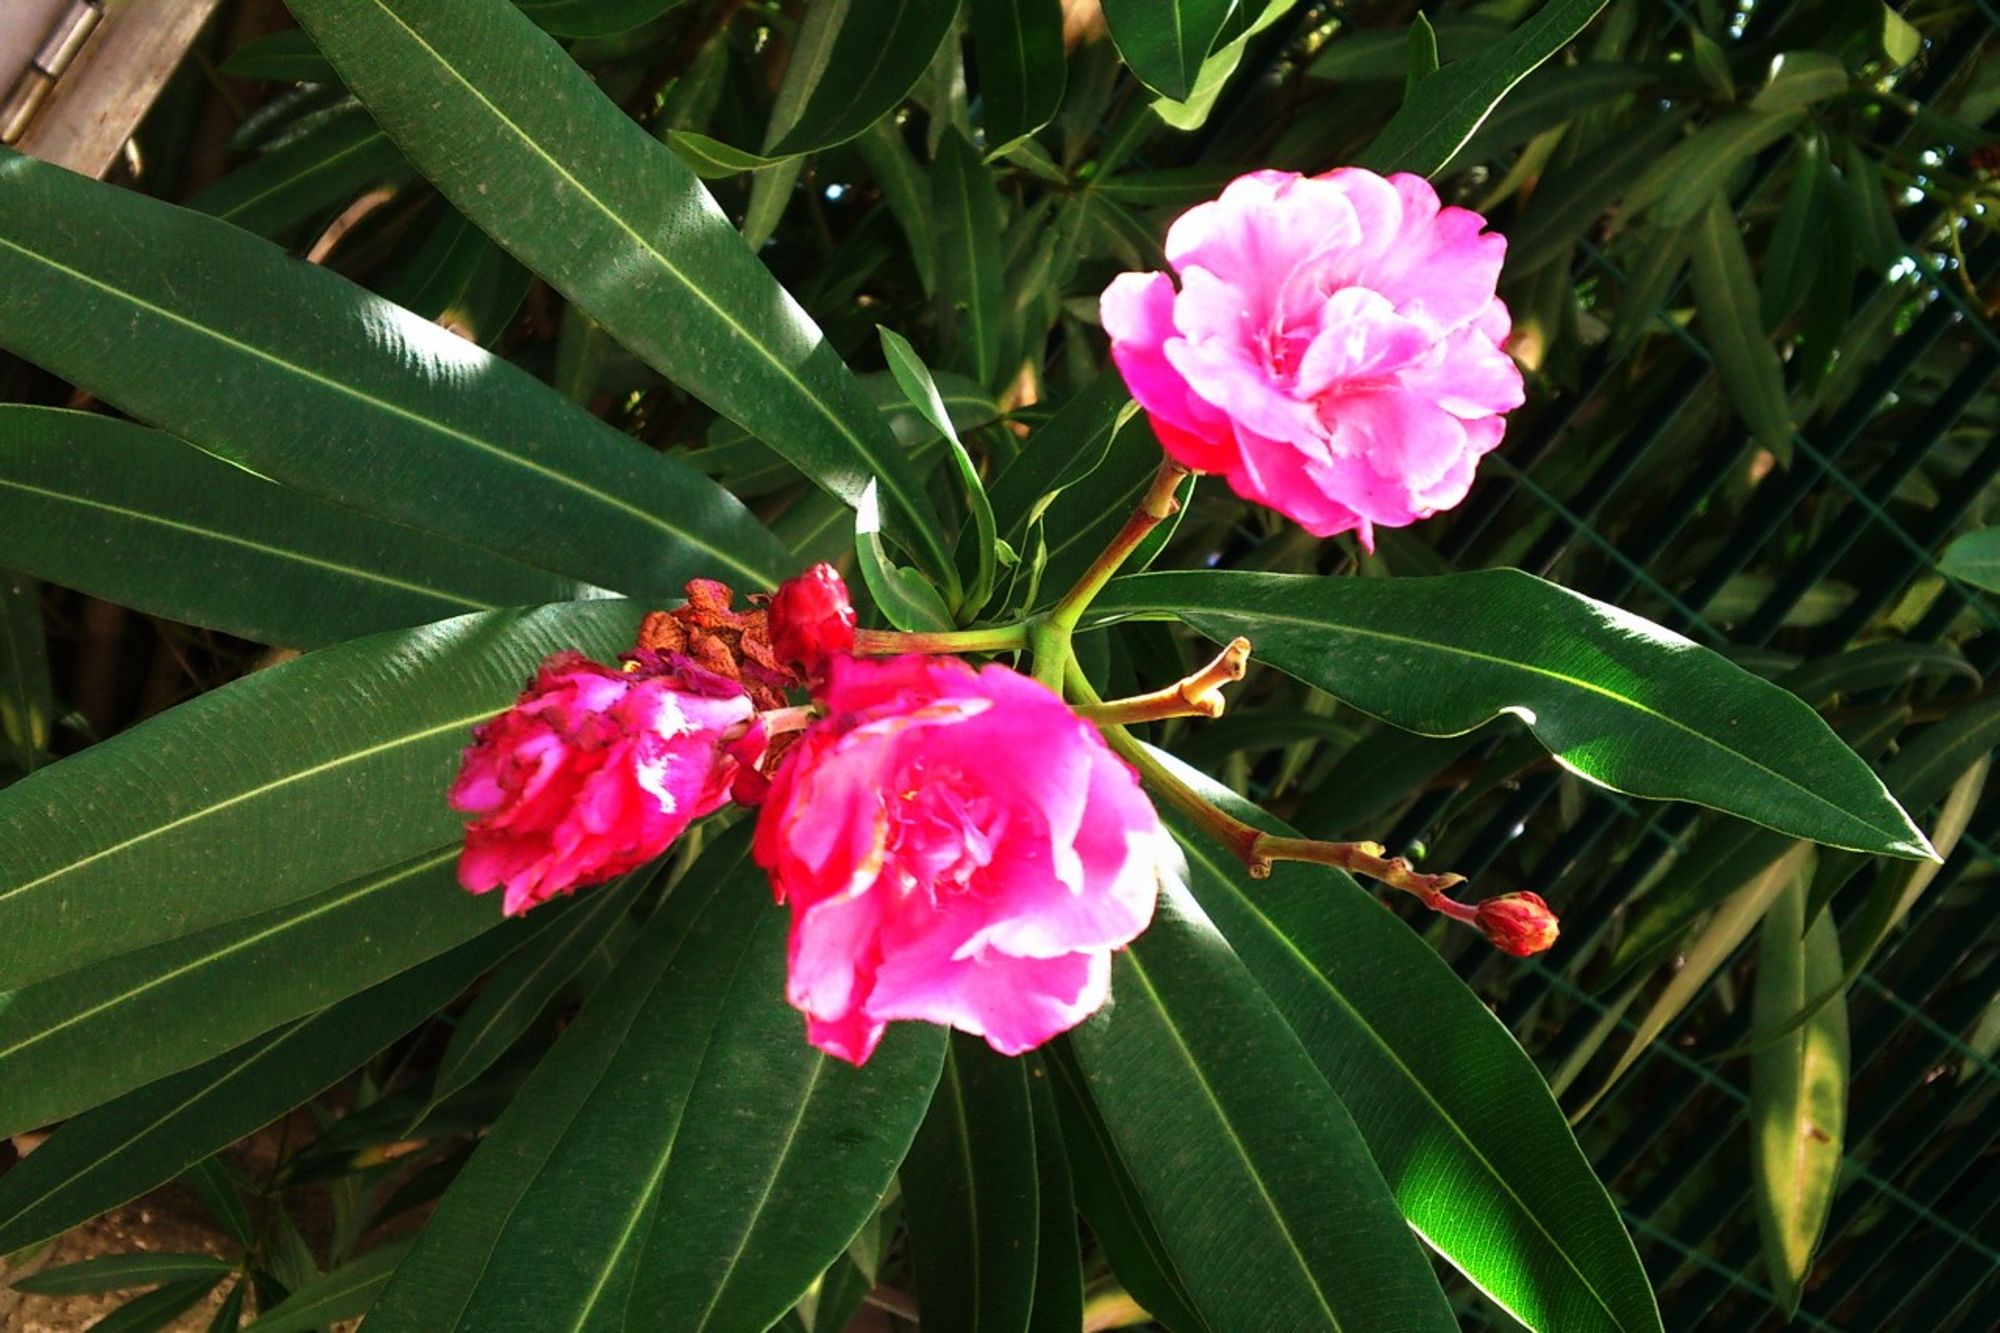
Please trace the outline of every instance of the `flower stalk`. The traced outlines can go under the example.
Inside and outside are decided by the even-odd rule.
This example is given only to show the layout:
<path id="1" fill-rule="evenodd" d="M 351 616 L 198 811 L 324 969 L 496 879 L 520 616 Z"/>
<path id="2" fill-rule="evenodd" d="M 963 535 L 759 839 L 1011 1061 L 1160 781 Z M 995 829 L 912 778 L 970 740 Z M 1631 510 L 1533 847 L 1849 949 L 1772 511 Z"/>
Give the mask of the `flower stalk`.
<path id="1" fill-rule="evenodd" d="M 1191 469 L 1172 459 L 1164 457 L 1146 493 L 1135 507 L 1126 524 L 1048 613 L 1048 622 L 1066 631 L 1074 631 L 1091 602 L 1151 532 L 1180 509 L 1176 491 Z"/>
<path id="2" fill-rule="evenodd" d="M 1267 878 L 1278 861 L 1295 861 L 1330 866 L 1411 894 L 1442 916 L 1476 927 L 1502 947 L 1514 952 L 1480 907 L 1447 897 L 1447 891 L 1465 882 L 1464 876 L 1449 872 L 1434 874 L 1418 872 L 1407 858 L 1387 856 L 1385 847 L 1373 842 L 1335 842 L 1271 834 L 1229 814 L 1202 796 L 1119 724 L 1104 720 L 1107 712 L 1131 701 L 1104 704 L 1079 669 L 1071 662 L 1064 681 L 1075 711 L 1097 725 L 1113 749 L 1135 767 L 1150 790 L 1196 823 L 1238 857 L 1253 880 Z M 1246 658 L 1250 646 L 1239 638 L 1217 660 L 1225 664 L 1239 643 Z M 1553 916 L 1547 917 L 1547 942 L 1554 942 Z"/>
<path id="3" fill-rule="evenodd" d="M 1235 638 L 1212 662 L 1172 685 L 1150 693 L 1097 704 L 1075 704 L 1074 712 L 1097 726 L 1128 725 L 1184 717 L 1221 718 L 1227 705 L 1221 688 L 1244 678 L 1252 646 L 1246 638 Z"/>

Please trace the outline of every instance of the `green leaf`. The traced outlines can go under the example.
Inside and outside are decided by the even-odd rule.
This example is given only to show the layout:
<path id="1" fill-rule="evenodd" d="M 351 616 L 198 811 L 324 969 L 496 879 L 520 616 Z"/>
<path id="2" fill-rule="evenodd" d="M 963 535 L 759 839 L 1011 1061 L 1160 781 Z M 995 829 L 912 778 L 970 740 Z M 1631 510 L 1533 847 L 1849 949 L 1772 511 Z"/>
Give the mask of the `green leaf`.
<path id="1" fill-rule="evenodd" d="M 1067 73 L 1061 0 L 970 0 L 970 17 L 983 111 L 983 125 L 989 153 L 1000 151 L 1039 130 L 1051 120 L 1062 101 Z"/>
<path id="2" fill-rule="evenodd" d="M 271 479 L 337 502 L 624 592 L 668 596 L 698 573 L 772 584 L 787 563 L 766 531 L 725 491 L 631 442 L 504 361 L 234 227 L 16 155 L 0 152 L 0 343 L 125 411 Z"/>
<path id="3" fill-rule="evenodd" d="M 1507 94 L 1520 81 L 1574 38 L 1602 8 L 1606 0 L 1550 0 L 1503 40 L 1444 70 L 1417 89 L 1360 157 L 1358 164 L 1379 171 L 1406 171 L 1432 176 L 1449 161 Z"/>
<path id="4" fill-rule="evenodd" d="M 1809 1022 L 1752 1052 L 1750 1112 L 1754 1198 L 1766 1269 L 1787 1319 L 1796 1313 L 1832 1205 L 1843 1152 L 1849 1054 L 1846 1006 L 1837 998 L 1823 1005 Z M 1832 921 L 1824 914 L 1806 928 L 1806 883 L 1796 879 L 1772 904 L 1761 931 L 1753 1015 L 1754 1029 L 1769 1029 L 1798 1011 L 1803 1004 L 1837 982 L 1842 972 L 1840 946 Z"/>
<path id="5" fill-rule="evenodd" d="M 1104 460 L 1115 432 L 1130 418 L 1130 397 L 1117 374 L 1105 373 L 1097 376 L 1063 403 L 1051 417 L 1031 433 L 1014 459 L 989 488 L 999 536 L 1018 548 L 1030 527 L 1065 489 L 1092 474 Z"/>
<path id="6" fill-rule="evenodd" d="M 1508 245 L 1506 270 L 1514 283 L 1568 254 L 1579 238 L 1598 226 L 1601 215 L 1645 174 L 1680 136 L 1689 114 L 1683 110 L 1652 117 L 1634 130 L 1614 135 L 1570 168 L 1539 183 L 1530 204 L 1507 229 Z"/>
<path id="7" fill-rule="evenodd" d="M 383 1243 L 360 1257 L 292 1290 L 283 1300 L 258 1316 L 252 1327 L 260 1333 L 312 1333 L 335 1322 L 354 1319 L 366 1314 L 414 1243 L 414 1238 Z"/>
<path id="8" fill-rule="evenodd" d="M 1076 1206 L 1051 1074 L 1044 1059 L 1038 1056 L 1028 1064 L 1028 1079 L 1033 1118 L 1038 1203 L 1037 1246 L 1033 1309 L 1028 1333 L 1073 1333 L 1082 1325 L 1084 1300 L 1081 1247 Z"/>
<path id="9" fill-rule="evenodd" d="M 970 585 L 950 599 L 960 604 L 960 618 L 971 619 L 985 605 L 993 589 L 997 554 L 997 530 L 993 508 L 977 469 L 958 435 L 944 401 L 930 373 L 906 339 L 884 325 L 877 328 L 893 376 L 919 414 L 944 439 L 960 479 L 972 520 L 971 533 L 961 535 L 961 546 L 969 538 L 973 546 L 974 573 Z"/>
<path id="10" fill-rule="evenodd" d="M 1295 7 L 1297 0 L 1264 0 L 1254 19 L 1244 20 L 1251 7 L 1247 0 L 1235 8 L 1222 33 L 1223 40 L 1205 58 L 1191 91 L 1185 99 L 1161 98 L 1154 103 L 1154 111 L 1166 124 L 1184 133 L 1194 132 L 1206 124 L 1221 93 L 1236 72 L 1252 38 L 1267 29 Z"/>
<path id="11" fill-rule="evenodd" d="M 1688 36 L 1692 62 L 1709 88 L 1723 101 L 1733 102 L 1738 94 L 1726 54 L 1718 43 L 1698 28 L 1691 25 Z"/>
<path id="12" fill-rule="evenodd" d="M 1416 1232 L 1522 1324 L 1537 1331 L 1659 1330 L 1662 1324 L 1646 1277 L 1615 1208 L 1577 1144 L 1543 1078 L 1509 1033 L 1430 947 L 1342 873 L 1298 864 L 1279 865 L 1268 879 L 1251 881 L 1239 863 L 1177 816 L 1169 817 L 1189 855 L 1192 891 L 1352 1114 L 1374 1160 Z M 1206 797 L 1280 835 L 1291 831 L 1193 771 L 1176 766 Z"/>
<path id="13" fill-rule="evenodd" d="M 507 331 L 532 285 L 532 275 L 462 214 L 446 205 L 422 241 L 381 279 L 377 289 L 384 298 L 491 349 Z"/>
<path id="14" fill-rule="evenodd" d="M 1168 884 L 1151 928 L 1113 961 L 1112 1002 L 1070 1035 L 1094 1100 L 1201 1315 L 1221 1328 L 1456 1329 L 1449 1307 L 1350 1115 L 1223 938 L 1186 891 Z"/>
<path id="15" fill-rule="evenodd" d="M 1909 64 L 1920 54 L 1924 41 L 1921 31 L 1888 5 L 1883 3 L 1880 10 L 1880 30 L 1879 43 L 1883 53 L 1893 66 L 1899 67 Z"/>
<path id="16" fill-rule="evenodd" d="M 1724 901 L 1749 877 L 1761 872 L 1791 849 L 1792 839 L 1758 825 L 1739 820 L 1722 820 L 1703 828 L 1691 847 L 1666 870 L 1630 912 L 1626 930 L 1609 957 L 1600 991 L 1633 970 L 1649 971 L 1666 960 L 1687 928 L 1704 912 Z M 1893 705 L 1863 713 L 1843 723 L 1839 733 L 1844 742 L 1872 761 L 1898 736 L 1910 714 L 1906 706 Z"/>
<path id="17" fill-rule="evenodd" d="M 612 36 L 629 31 L 655 19 L 681 4 L 685 0 L 514 0 L 515 5 L 545 31 L 557 36 L 587 38 Z"/>
<path id="18" fill-rule="evenodd" d="M 1657 73 L 1642 66 L 1611 61 L 1586 61 L 1572 65 L 1549 65 L 1528 76 L 1506 96 L 1439 174 L 1445 175 L 1489 161 L 1589 111 L 1628 96 L 1657 79 Z"/>
<path id="19" fill-rule="evenodd" d="M 204 1159 L 182 1175 L 181 1181 L 199 1193 L 213 1218 L 233 1238 L 247 1250 L 255 1244 L 255 1230 L 233 1172 L 218 1154 Z"/>
<path id="20" fill-rule="evenodd" d="M 917 271 L 924 295 L 934 296 L 937 257 L 932 216 L 931 185 L 904 140 L 902 129 L 885 119 L 856 141 L 856 146 L 888 209 L 906 238 L 909 259 Z"/>
<path id="21" fill-rule="evenodd" d="M 233 171 L 189 199 L 186 206 L 268 238 L 278 238 L 302 222 L 346 202 L 375 182 L 409 170 L 400 152 L 363 109 L 355 105 L 331 115 L 269 153 Z"/>
<path id="22" fill-rule="evenodd" d="M 1026 1333 L 1034 1307 L 1037 1272 L 1039 1210 L 1037 1144 L 1026 1062 L 994 1054 L 981 1039 L 954 1032 L 950 1036 L 943 1072 L 929 1110 L 916 1134 L 900 1176 L 915 1265 L 918 1302 L 933 1325 L 971 1333 Z"/>
<path id="23" fill-rule="evenodd" d="M 24 775 L 47 763 L 55 710 L 42 617 L 40 588 L 33 580 L 0 568 L 0 745 L 0 758 Z"/>
<path id="24" fill-rule="evenodd" d="M 0 1135 L 46 1124 L 193 1065 L 454 948 L 502 923 L 497 902 L 465 893 L 456 883 L 457 841 L 400 866 L 248 918 L 120 955 L 20 988 L 0 1009 Z M 310 968 L 292 965 L 301 958 L 314 960 Z M 149 1035 L 142 1043 L 131 1039 L 140 1029 Z"/>
<path id="25" fill-rule="evenodd" d="M 1811 50 L 1795 50 L 1779 54 L 1771 60 L 1765 85 L 1752 97 L 1749 106 L 1752 111 L 1768 114 L 1779 114 L 1801 110 L 1845 93 L 1849 86 L 1849 77 L 1839 56 L 1828 52 Z"/>
<path id="26" fill-rule="evenodd" d="M 1954 677 L 1976 686 L 1984 679 L 1956 645 L 1908 640 L 1883 640 L 1846 649 L 1802 664 L 1786 672 L 1779 683 L 1818 708 L 1862 692 L 1892 689 L 1935 676 Z"/>
<path id="27" fill-rule="evenodd" d="M 620 601 L 471 616 L 328 648 L 228 684 L 0 791 L 0 989 L 11 989 L 115 955 L 277 907 L 458 839 L 462 820 L 443 799 L 471 728 L 508 705 L 543 656 L 572 647 L 607 659 L 631 642 L 638 609 Z"/>
<path id="28" fill-rule="evenodd" d="M 649 867 L 593 891 L 568 911 L 555 914 L 490 979 L 453 1029 L 452 1037 L 437 1065 L 429 1101 L 434 1107 L 461 1090 L 492 1066 L 535 1022 L 630 914 L 636 896 L 654 874 Z"/>
<path id="29" fill-rule="evenodd" d="M 772 166 L 783 160 L 763 156 L 740 149 L 707 135 L 692 131 L 675 129 L 668 132 L 667 142 L 688 164 L 697 175 L 705 179 L 719 179 Z"/>
<path id="30" fill-rule="evenodd" d="M 1405 26 L 1364 28 L 1344 25 L 1314 58 L 1306 73 L 1312 78 L 1337 82 L 1397 82 L 1405 79 L 1412 28 Z M 1504 39 L 1511 30 L 1505 20 L 1483 14 L 1451 11 L 1429 16 L 1443 61 L 1462 62 Z"/>
<path id="31" fill-rule="evenodd" d="M 879 510 L 872 485 L 864 494 L 854 512 L 854 542 L 856 561 L 869 594 L 876 606 L 895 628 L 912 632 L 949 631 L 957 626 L 950 610 L 934 586 L 915 571 L 895 564 L 883 546 Z"/>
<path id="32" fill-rule="evenodd" d="M 713 850 L 736 869 L 692 894 L 684 883 L 618 971 L 614 992 L 600 991 L 584 1010 L 588 1022 L 606 1005 L 606 1023 L 571 1029 L 584 1043 L 573 1059 L 567 1035 L 493 1131 L 372 1318 L 386 1330 L 515 1327 L 621 1328 L 629 1300 L 651 1329 L 766 1327 L 791 1307 L 876 1209 L 923 1113 L 941 1056 L 941 1033 L 916 1027 L 892 1033 L 862 1071 L 839 1065 L 805 1045 L 798 1015 L 783 1002 L 787 916 L 770 905 L 756 868 Z M 468 1185 L 483 1216 L 448 1220 L 446 1211 Z"/>
<path id="33" fill-rule="evenodd" d="M 836 34 L 821 54 L 822 63 L 814 70 L 792 129 L 768 149 L 772 157 L 812 152 L 857 138 L 905 100 L 930 65 L 957 17 L 958 0 L 867 0 L 858 6 L 851 0 L 834 0 L 843 8 Z"/>
<path id="34" fill-rule="evenodd" d="M 252 39 L 236 49 L 220 66 L 220 73 L 229 77 L 293 83 L 338 83 L 338 75 L 306 33 L 297 29 L 286 29 Z"/>
<path id="35" fill-rule="evenodd" d="M 502 0 L 291 0 L 291 7 L 381 125 L 452 202 L 644 361 L 780 451 L 822 487 L 853 505 L 871 479 L 879 480 L 889 533 L 940 576 L 951 558 L 910 464 L 898 451 L 834 348 L 758 259 L 680 158 L 629 118 L 558 45 Z M 655 508 L 668 513 L 686 505 L 684 498 Z"/>
<path id="36" fill-rule="evenodd" d="M 1756 283 L 1739 224 L 1725 197 L 1714 195 L 1694 235 L 1691 251 L 1692 283 L 1699 323 L 1719 377 L 1740 417 L 1750 428 L 1757 442 L 1783 459 L 1790 458 L 1792 425 L 1782 365 L 1765 328 L 1756 299 Z"/>
<path id="37" fill-rule="evenodd" d="M 1822 183 L 1827 177 L 1825 141 L 1818 135 L 1809 135 L 1801 144 L 1780 212 L 1764 254 L 1764 268 L 1760 289 L 1760 311 L 1763 328 L 1772 332 L 1804 300 L 1824 250 L 1823 211 L 1833 202 L 1825 196 Z"/>
<path id="38" fill-rule="evenodd" d="M 1216 42 L 1235 5 L 1235 0 L 1103 0 L 1104 17 L 1111 37 L 1126 64 L 1141 81 L 1160 95 L 1178 101 L 1190 97 L 1204 60 Z"/>
<path id="39" fill-rule="evenodd" d="M 1424 80 L 1439 70 L 1439 61 L 1437 35 L 1427 18 L 1420 12 L 1413 18 L 1409 31 L 1407 46 L 1405 83 L 1405 99 L 1411 97 Z"/>
<path id="40" fill-rule="evenodd" d="M 274 1120 L 345 1075 L 455 997 L 505 950 L 506 938 L 497 931 L 310 1017 L 272 1032 L 207 1063 L 131 1093 L 64 1124 L 49 1140 L 0 1178 L 0 1252 L 10 1252 L 48 1238 L 173 1179 L 204 1158 Z"/>
<path id="41" fill-rule="evenodd" d="M 230 1288 L 207 1327 L 207 1333 L 236 1333 L 240 1326 L 243 1307 L 249 1282 L 247 1278 L 236 1281 Z"/>
<path id="42" fill-rule="evenodd" d="M 1941 572 L 1989 592 L 2000 593 L 2000 528 L 1988 528 L 1962 534 L 1948 545 L 1938 560 Z"/>
<path id="43" fill-rule="evenodd" d="M 1693 220 L 1721 195 L 1731 175 L 1758 153 L 1791 133 L 1801 121 L 1801 112 L 1771 114 L 1745 111 L 1726 113 L 1675 144 L 1669 151 L 1649 157 L 1647 168 L 1626 194 L 1620 208 L 1621 221 L 1649 214 L 1664 226 Z"/>
<path id="44" fill-rule="evenodd" d="M 458 1326 L 476 1289 L 495 1260 L 495 1245 L 532 1185 L 545 1173 L 554 1172 L 557 1147 L 606 1078 L 664 972 L 686 940 L 689 926 L 725 885 L 735 883 L 749 846 L 746 827 L 711 846 L 695 863 L 606 981 L 590 994 L 580 1014 L 542 1060 L 446 1194 L 369 1317 L 378 1330 L 443 1333 Z"/>
<path id="45" fill-rule="evenodd" d="M 154 614 L 268 643 L 309 648 L 479 610 L 590 597 L 598 590 L 440 536 L 379 520 L 262 479 L 160 432 L 89 413 L 0 404 L 0 492 L 14 521 L 0 529 L 0 562 L 62 585 Z"/>
<path id="46" fill-rule="evenodd" d="M 201 1301 L 216 1284 L 214 1279 L 198 1279 L 192 1281 L 164 1286 L 130 1301 L 90 1326 L 91 1333 L 152 1333 L 165 1328 L 179 1316 Z"/>
<path id="47" fill-rule="evenodd" d="M 1087 1083 L 1066 1040 L 1058 1040 L 1042 1050 L 1061 1124 L 1063 1148 L 1079 1210 L 1120 1282 L 1156 1320 L 1179 1333 L 1206 1333 L 1211 1326 L 1193 1310 L 1193 1296 L 1139 1196 L 1138 1188 L 1089 1092 Z"/>
<path id="48" fill-rule="evenodd" d="M 236 1269 L 232 1262 L 205 1254 L 144 1252 L 115 1255 L 72 1263 L 13 1279 L 10 1285 L 19 1291 L 52 1296 L 96 1293 L 164 1283 L 188 1282 L 207 1277 L 210 1284 Z"/>
<path id="49" fill-rule="evenodd" d="M 1746 874 L 1739 886 L 1681 951 L 1681 959 L 1634 1030 L 1630 1041 L 1599 1089 L 1570 1118 L 1579 1122 L 1607 1095 L 1675 1018 L 1696 998 L 1762 919 L 1779 896 L 1795 884 L 1810 881 L 1817 849 L 1809 842 L 1794 842 L 1784 855 L 1761 870 Z"/>
<path id="50" fill-rule="evenodd" d="M 1004 369 L 1001 349 L 1003 285 L 1000 202 L 992 173 L 963 137 L 952 131 L 944 137 L 933 173 L 940 330 L 949 330 L 954 356 L 945 364 L 964 371 L 983 387 L 993 386 Z"/>
<path id="51" fill-rule="evenodd" d="M 1115 580 L 1097 601 L 1094 613 L 1175 614 L 1218 642 L 1250 636 L 1260 659 L 1402 729 L 1435 736 L 1463 734 L 1505 713 L 1521 718 L 1566 769 L 1631 796 L 1694 801 L 1801 837 L 1888 855 L 1928 859 L 1930 846 L 1875 776 L 1803 701 L 1644 619 L 1511 569 L 1425 578 L 1351 579 L 1225 572 L 1151 574 Z"/>

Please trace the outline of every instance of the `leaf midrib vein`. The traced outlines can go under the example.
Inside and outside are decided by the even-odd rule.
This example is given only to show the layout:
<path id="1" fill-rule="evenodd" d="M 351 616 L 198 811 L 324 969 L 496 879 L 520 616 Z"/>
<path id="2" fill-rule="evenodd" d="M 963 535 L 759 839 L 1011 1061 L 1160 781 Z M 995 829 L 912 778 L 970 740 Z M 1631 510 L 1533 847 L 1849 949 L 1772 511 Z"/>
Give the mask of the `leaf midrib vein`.
<path id="1" fill-rule="evenodd" d="M 56 501 L 104 511 L 141 523 L 151 524 L 251 550 L 276 558 L 385 585 L 470 611 L 491 611 L 499 608 L 494 604 L 482 602 L 465 595 L 414 583 L 366 569 L 312 556 L 299 550 L 276 547 L 227 532 L 91 498 L 78 493 L 53 490 L 0 476 L 0 487 L 10 488 Z"/>
<path id="2" fill-rule="evenodd" d="M 1888 832 L 1837 805 L 1802 784 L 1718 740 L 1640 702 L 1592 682 L 1549 669 L 1434 640 L 1419 639 L 1350 624 L 1336 624 L 1264 608 L 1251 612 L 1196 606 L 1182 611 L 1190 617 L 1208 614 L 1238 618 L 1248 616 L 1380 640 L 1431 652 L 1458 656 L 1515 671 L 1539 676 L 1623 705 L 1673 729 L 1682 732 L 1768 776 L 1848 821 L 1860 823 L 1875 832 Z"/>
<path id="3" fill-rule="evenodd" d="M 883 466 L 873 449 L 760 339 L 756 337 L 669 260 L 667 256 L 555 158 L 464 75 L 419 33 L 381 0 L 369 0 L 386 18 L 404 31 L 444 71 L 482 105 L 523 144 L 659 264 L 662 269 L 753 349 L 856 450 L 871 467 L 875 481 L 894 496 L 906 517 L 919 514 L 894 473 Z M 936 547 L 927 527 L 918 523 L 918 530 L 926 533 L 933 557 L 948 562 L 947 553 Z"/>
<path id="4" fill-rule="evenodd" d="M 1328 1302 L 1286 1219 L 1276 1204 L 1236 1130 L 1234 1123 L 1216 1095 L 1201 1066 L 1184 1039 L 1165 1002 L 1136 953 L 1128 951 L 1126 955 L 1138 980 L 1150 996 L 1167 1032 L 1219 1121 L 1232 1147 L 1256 1187 L 1260 1197 L 1335 1332 L 1340 1333 L 1343 1327 Z"/>
<path id="5" fill-rule="evenodd" d="M 335 393 L 464 444 L 512 466 L 516 466 L 636 518 L 651 527 L 704 552 L 747 577 L 762 581 L 768 576 L 690 532 L 676 527 L 641 507 L 569 475 L 544 466 L 440 420 L 429 417 L 336 380 L 153 303 L 132 292 L 103 281 L 30 248 L 0 236 L 0 246 L 145 311 Z"/>
<path id="6" fill-rule="evenodd" d="M 1506 1194 L 1514 1201 L 1618 1328 L 1628 1327 L 1551 1234 L 1537 1213 L 1528 1206 L 1463 1128 L 1383 1038 L 1378 1031 L 1249 895 L 1244 894 L 1204 848 L 1194 846 L 1183 840 L 1183 844 L 1217 881 L 1251 912 L 1345 1012 L 1404 1077 Z"/>
<path id="7" fill-rule="evenodd" d="M 464 729 L 491 716 L 497 710 L 490 707 L 415 732 L 407 732 L 366 747 L 331 758 L 216 801 L 59 866 L 28 882 L 0 889 L 0 903 L 169 832 L 284 787 L 403 746 L 413 744 L 435 736 Z"/>
<path id="8" fill-rule="evenodd" d="M 147 978 L 145 982 L 111 996 L 52 1025 L 37 1030 L 11 1046 L 0 1048 L 0 1063 L 76 1025 L 194 971 L 211 965 L 282 933 L 305 926 L 320 917 L 442 865 L 457 855 L 456 843 L 451 848 L 418 863 L 409 864 L 305 912 L 288 917 L 224 947 Z"/>

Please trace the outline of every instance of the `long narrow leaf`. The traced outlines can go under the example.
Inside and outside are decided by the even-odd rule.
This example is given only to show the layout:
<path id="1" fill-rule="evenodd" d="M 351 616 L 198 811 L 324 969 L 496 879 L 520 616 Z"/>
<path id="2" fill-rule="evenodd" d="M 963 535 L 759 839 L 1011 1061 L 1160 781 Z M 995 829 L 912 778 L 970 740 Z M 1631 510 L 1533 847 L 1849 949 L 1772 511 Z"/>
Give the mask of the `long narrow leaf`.
<path id="1" fill-rule="evenodd" d="M 597 596 L 592 587 L 429 532 L 377 519 L 271 482 L 159 432 L 94 414 L 9 404 L 0 406 L 0 494 L 10 519 L 0 530 L 0 564 L 147 612 L 269 643 L 308 648 L 477 611 Z"/>
<path id="2" fill-rule="evenodd" d="M 1253 641 L 1259 658 L 1399 727 L 1431 736 L 1459 735 L 1506 713 L 1521 718 L 1564 767 L 1602 785 L 1634 795 L 1691 800 L 1800 837 L 1913 859 L 1935 859 L 1928 843 L 1875 775 L 1800 699 L 1681 637 L 1625 612 L 1511 569 L 1434 577 L 1367 580 L 1241 573 L 1153 574 L 1116 580 L 1096 604 L 1100 612 L 1174 613 L 1220 643 L 1242 634 Z"/>
<path id="3" fill-rule="evenodd" d="M 115 955 L 277 907 L 457 840 L 463 822 L 443 797 L 471 728 L 508 704 L 545 654 L 578 648 L 607 659 L 630 643 L 638 609 L 624 602 L 594 602 L 472 616 L 332 647 L 233 682 L 0 791 L 0 988 L 11 989 Z"/>
<path id="4" fill-rule="evenodd" d="M 133 415 L 277 481 L 373 514 L 453 536 L 528 563 L 630 593 L 668 597 L 695 574 L 769 584 L 786 564 L 770 535 L 726 492 L 613 431 L 515 367 L 321 269 L 224 223 L 0 150 L 0 343 Z"/>
<path id="5" fill-rule="evenodd" d="M 504 0 L 290 0 L 291 8 L 384 128 L 459 208 L 644 360 L 783 453 L 820 486 L 854 504 L 872 478 L 879 481 L 890 530 L 935 575 L 947 568 L 951 555 L 907 462 L 824 335 L 763 266 L 683 161 L 624 114 L 557 44 Z"/>

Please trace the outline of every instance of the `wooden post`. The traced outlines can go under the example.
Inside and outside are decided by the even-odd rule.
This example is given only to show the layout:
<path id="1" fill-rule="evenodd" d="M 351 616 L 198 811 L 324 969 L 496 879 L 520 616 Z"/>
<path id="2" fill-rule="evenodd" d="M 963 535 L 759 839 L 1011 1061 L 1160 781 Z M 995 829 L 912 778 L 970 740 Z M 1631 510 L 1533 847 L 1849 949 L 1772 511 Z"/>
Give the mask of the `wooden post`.
<path id="1" fill-rule="evenodd" d="M 102 21 L 36 112 L 15 147 L 21 151 L 92 177 L 105 175 L 221 0 L 107 0 Z M 7 0 L 8 17 L 0 29 L 0 75 L 4 73 L 15 53 L 13 28 L 30 26 L 29 17 L 43 10 L 42 34 L 70 8 L 69 0 Z M 42 33 L 29 40 L 39 44 Z M 0 88 L 13 86 L 10 78 Z"/>

